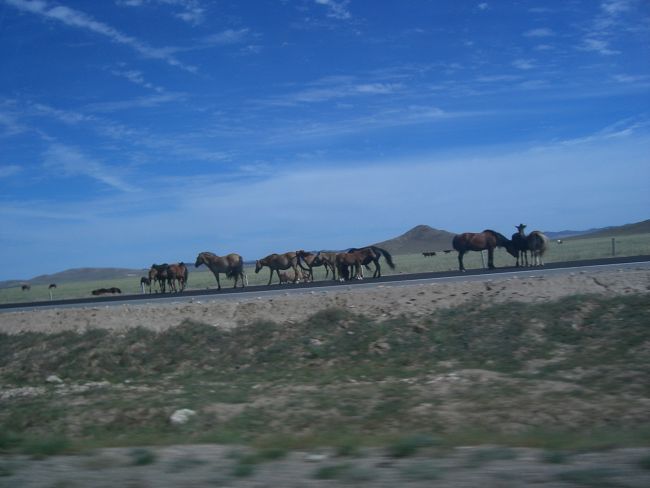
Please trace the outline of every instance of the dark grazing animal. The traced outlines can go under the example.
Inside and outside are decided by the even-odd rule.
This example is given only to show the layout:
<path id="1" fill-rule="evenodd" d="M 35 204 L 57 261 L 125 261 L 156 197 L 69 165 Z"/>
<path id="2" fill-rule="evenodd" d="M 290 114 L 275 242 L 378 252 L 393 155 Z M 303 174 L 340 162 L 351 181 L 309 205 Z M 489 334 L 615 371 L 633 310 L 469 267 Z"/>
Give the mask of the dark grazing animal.
<path id="1" fill-rule="evenodd" d="M 215 277 L 218 285 L 218 290 L 221 289 L 219 274 L 223 272 L 228 279 L 234 279 L 234 288 L 236 288 L 239 279 L 241 279 L 241 286 L 245 287 L 247 283 L 247 279 L 244 270 L 244 259 L 238 254 L 232 253 L 225 256 L 219 256 L 210 252 L 202 252 L 198 254 L 195 264 L 195 267 L 205 264 L 211 270 Z"/>
<path id="2" fill-rule="evenodd" d="M 147 277 L 141 277 L 140 284 L 142 291 L 143 295 L 144 294 L 146 289 L 148 289 L 149 293 L 151 293 L 151 280 Z"/>
<path id="3" fill-rule="evenodd" d="M 436 256 L 436 252 L 422 252 L 422 255 L 425 257 L 429 257 Z"/>
<path id="4" fill-rule="evenodd" d="M 29 291 L 31 290 L 31 286 L 28 284 L 22 284 L 21 286 L 21 290 L 24 291 Z"/>
<path id="5" fill-rule="evenodd" d="M 531 253 L 531 260 L 533 266 L 544 266 L 543 257 L 548 247 L 549 240 L 548 237 L 539 231 L 533 231 L 528 235 L 527 239 L 528 247 Z"/>
<path id="6" fill-rule="evenodd" d="M 494 266 L 493 259 L 495 247 L 505 247 L 508 253 L 515 258 L 517 257 L 517 251 L 512 242 L 499 233 L 489 229 L 479 233 L 464 233 L 454 236 L 452 243 L 454 248 L 458 253 L 459 268 L 461 272 L 466 270 L 463 264 L 463 255 L 469 251 L 477 251 L 488 250 L 488 267 L 493 270 Z"/>
<path id="7" fill-rule="evenodd" d="M 110 287 L 112 288 L 101 288 L 93 290 L 91 293 L 96 296 L 108 294 L 121 294 L 121 290 L 119 288 L 115 287 Z"/>
<path id="8" fill-rule="evenodd" d="M 277 274 L 280 281 L 280 270 L 286 270 L 292 267 L 295 277 L 301 277 L 301 275 L 298 264 L 298 255 L 294 252 L 286 252 L 288 253 L 280 254 L 274 253 L 256 261 L 255 273 L 258 273 L 264 267 L 269 267 L 270 273 L 269 281 L 267 285 L 270 285 L 272 281 L 274 270 Z M 299 282 L 301 278 L 297 278 L 294 282 Z"/>
<path id="9" fill-rule="evenodd" d="M 520 265 L 520 258 L 521 260 L 521 266 L 524 266 L 524 259 L 525 261 L 525 266 L 528 266 L 528 244 L 527 237 L 524 231 L 526 224 L 519 224 L 521 225 L 515 226 L 518 230 L 518 232 L 512 235 L 512 242 L 515 247 L 517 251 L 517 257 L 516 266 L 519 267 Z"/>

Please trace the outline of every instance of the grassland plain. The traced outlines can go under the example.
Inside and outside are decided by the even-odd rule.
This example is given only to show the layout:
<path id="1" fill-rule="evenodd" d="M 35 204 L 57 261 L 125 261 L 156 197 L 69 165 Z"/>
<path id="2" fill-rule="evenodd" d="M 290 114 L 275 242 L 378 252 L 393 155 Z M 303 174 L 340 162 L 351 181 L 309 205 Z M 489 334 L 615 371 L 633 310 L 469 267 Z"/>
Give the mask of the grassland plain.
<path id="1" fill-rule="evenodd" d="M 612 256 L 612 239 L 608 237 L 600 238 L 585 238 L 565 240 L 560 244 L 552 242 L 545 258 L 547 263 L 566 261 L 583 260 L 608 257 Z M 436 256 L 426 258 L 420 254 L 410 254 L 395 256 L 396 270 L 391 270 L 382 258 L 382 274 L 388 275 L 423 272 L 458 270 L 457 254 L 453 252 L 447 253 L 438 252 Z M 98 288 L 118 287 L 126 294 L 141 294 L 140 276 L 133 277 L 108 280 L 67 282 L 57 284 L 57 288 L 52 291 L 54 299 L 82 298 L 91 296 L 91 291 Z M 47 285 L 33 285 L 28 293 L 17 287 L 0 289 L 0 303 L 17 303 L 33 301 L 46 301 L 50 299 L 50 291 Z M 615 256 L 650 255 L 650 234 L 617 236 L 615 242 Z M 216 288 L 216 281 L 212 273 L 203 266 L 197 269 L 191 263 L 189 267 L 190 273 L 187 288 L 201 289 Z M 250 285 L 261 285 L 268 283 L 269 271 L 266 267 L 258 275 L 254 271 L 254 265 L 248 264 L 245 269 Z M 464 262 L 467 269 L 480 268 L 484 266 L 480 253 L 472 252 L 465 255 Z M 497 249 L 495 253 L 495 265 L 499 267 L 514 265 L 514 259 L 502 249 Z M 319 280 L 327 279 L 324 270 L 316 267 L 314 279 Z M 232 286 L 232 282 L 222 277 L 222 287 Z M 277 276 L 273 282 L 277 284 Z"/>
<path id="2" fill-rule="evenodd" d="M 650 328 L 650 278 L 647 270 L 567 275 L 564 296 L 545 294 L 559 288 L 559 282 L 540 279 L 500 280 L 458 287 L 394 287 L 392 301 L 384 294 L 385 310 L 373 314 L 352 302 L 329 297 L 330 306 L 304 314 L 302 319 L 285 320 L 260 304 L 268 318 L 247 321 L 231 327 L 214 327 L 216 309 L 202 319 L 190 314 L 173 327 L 157 330 L 144 315 L 115 330 L 95 327 L 0 335 L 0 450 L 0 485 L 18 486 L 102 486 L 117 479 L 135 486 L 172 486 L 182 480 L 193 486 L 329 486 L 336 484 L 367 486 L 433 486 L 475 486 L 479 482 L 488 486 L 647 486 L 650 473 Z M 172 425 L 169 415 L 184 407 L 197 412 L 186 425 Z M 440 295 L 453 295 L 440 304 L 427 309 L 425 303 Z M 296 304 L 288 299 L 275 301 L 271 309 Z M 44 380 L 55 373 L 63 382 L 50 384 Z M 576 288 L 600 293 L 575 294 Z M 539 297 L 523 298 L 539 289 Z"/>

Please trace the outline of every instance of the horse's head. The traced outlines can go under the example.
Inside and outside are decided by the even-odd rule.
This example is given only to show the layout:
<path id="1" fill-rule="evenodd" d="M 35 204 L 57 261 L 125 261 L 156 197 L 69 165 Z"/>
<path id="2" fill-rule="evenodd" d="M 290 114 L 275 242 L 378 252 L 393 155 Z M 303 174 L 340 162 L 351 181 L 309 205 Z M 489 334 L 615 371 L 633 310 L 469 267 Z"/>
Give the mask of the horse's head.
<path id="1" fill-rule="evenodd" d="M 526 226 L 527 225 L 522 223 L 517 226 L 515 226 L 517 229 L 520 235 L 524 235 L 524 230 Z"/>
<path id="2" fill-rule="evenodd" d="M 206 264 L 205 261 L 205 259 L 203 253 L 200 253 L 197 257 L 195 264 L 195 268 L 196 266 L 197 268 L 202 264 Z"/>
<path id="3" fill-rule="evenodd" d="M 518 249 L 513 241 L 508 241 L 505 246 L 507 252 L 512 256 L 516 258 L 518 258 Z"/>
<path id="4" fill-rule="evenodd" d="M 261 260 L 257 260 L 256 262 L 255 273 L 257 274 L 263 268 L 263 264 L 262 264 Z"/>

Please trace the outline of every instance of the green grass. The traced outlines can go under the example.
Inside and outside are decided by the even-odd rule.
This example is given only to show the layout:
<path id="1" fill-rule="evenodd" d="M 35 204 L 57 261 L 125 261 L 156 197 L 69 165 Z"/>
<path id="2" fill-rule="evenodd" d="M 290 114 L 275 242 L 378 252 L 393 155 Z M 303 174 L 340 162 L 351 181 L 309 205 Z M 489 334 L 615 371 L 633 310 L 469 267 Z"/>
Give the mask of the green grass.
<path id="1" fill-rule="evenodd" d="M 343 456 L 370 445 L 384 446 L 391 457 L 406 458 L 431 448 L 489 443 L 506 447 L 527 446 L 556 450 L 650 445 L 650 417 L 643 403 L 650 393 L 648 356 L 650 303 L 646 294 L 619 297 L 579 296 L 542 304 L 509 303 L 492 305 L 477 300 L 459 309 L 443 309 L 424 317 L 404 317 L 380 322 L 336 308 L 319 312 L 301 322 L 288 325 L 260 322 L 226 331 L 192 321 L 161 332 L 136 327 L 125 332 L 90 330 L 83 332 L 0 334 L 0 380 L 4 393 L 20 387 L 42 387 L 40 394 L 7 396 L 0 411 L 0 451 L 43 453 L 113 446 L 137 446 L 209 442 L 243 444 L 257 447 L 252 464 L 275 458 L 297 447 L 331 446 Z M 171 425 L 169 415 L 181 407 L 197 411 L 192 421 L 182 426 Z M 47 441 L 35 446 L 34 440 L 52 438 L 66 440 L 48 452 Z M 111 385 L 76 391 L 71 387 L 107 380 Z M 53 372 L 64 380 L 63 386 L 47 385 L 43 380 Z M 379 355 L 371 345 L 385 341 L 391 348 Z M 315 353 L 311 340 L 316 336 L 321 342 Z M 530 369 L 532 359 L 540 364 Z"/>
<path id="2" fill-rule="evenodd" d="M 568 239 L 561 244 L 552 241 L 544 259 L 547 263 L 612 257 L 611 237 L 598 238 Z M 457 254 L 453 252 L 447 254 L 440 253 L 434 257 L 425 258 L 420 254 L 395 255 L 394 260 L 397 266 L 395 270 L 391 270 L 382 258 L 382 274 L 387 275 L 424 272 L 458 270 Z M 124 294 L 141 294 L 140 275 L 134 277 L 109 280 L 67 283 L 58 284 L 53 293 L 55 299 L 87 298 L 92 296 L 91 291 L 97 288 L 106 288 L 115 286 L 121 289 Z M 48 285 L 34 285 L 29 292 L 24 292 L 18 287 L 0 289 L 0 303 L 21 303 L 31 301 L 50 301 Z M 650 233 L 616 237 L 616 256 L 650 255 Z M 197 270 L 191 265 L 187 289 L 197 289 L 216 288 L 216 281 L 212 273 L 203 266 Z M 254 271 L 254 264 L 249 264 L 245 268 L 250 285 L 268 284 L 269 271 L 266 267 L 256 275 Z M 515 260 L 503 249 L 496 249 L 495 254 L 495 263 L 497 267 L 514 266 Z M 477 252 L 469 252 L 464 259 L 465 268 L 469 269 L 482 267 L 481 255 Z M 325 280 L 325 273 L 322 268 L 315 268 L 315 280 Z M 222 288 L 232 287 L 234 283 L 221 275 Z M 277 276 L 272 283 L 277 283 Z"/>

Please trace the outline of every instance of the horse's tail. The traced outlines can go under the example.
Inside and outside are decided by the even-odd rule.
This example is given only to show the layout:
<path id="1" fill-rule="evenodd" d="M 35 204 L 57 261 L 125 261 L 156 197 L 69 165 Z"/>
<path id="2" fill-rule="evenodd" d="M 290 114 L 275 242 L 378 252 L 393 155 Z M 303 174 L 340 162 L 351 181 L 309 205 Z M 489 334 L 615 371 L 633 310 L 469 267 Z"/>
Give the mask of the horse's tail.
<path id="1" fill-rule="evenodd" d="M 184 285 L 186 285 L 188 281 L 188 276 L 189 274 L 187 266 L 183 263 L 179 263 L 182 265 L 183 269 L 183 279 Z"/>
<path id="2" fill-rule="evenodd" d="M 382 248 L 380 248 L 376 246 L 371 246 L 372 250 L 377 253 L 380 253 L 384 257 L 388 264 L 391 269 L 395 269 L 395 265 L 392 259 L 392 257 L 390 253 L 386 250 Z"/>

